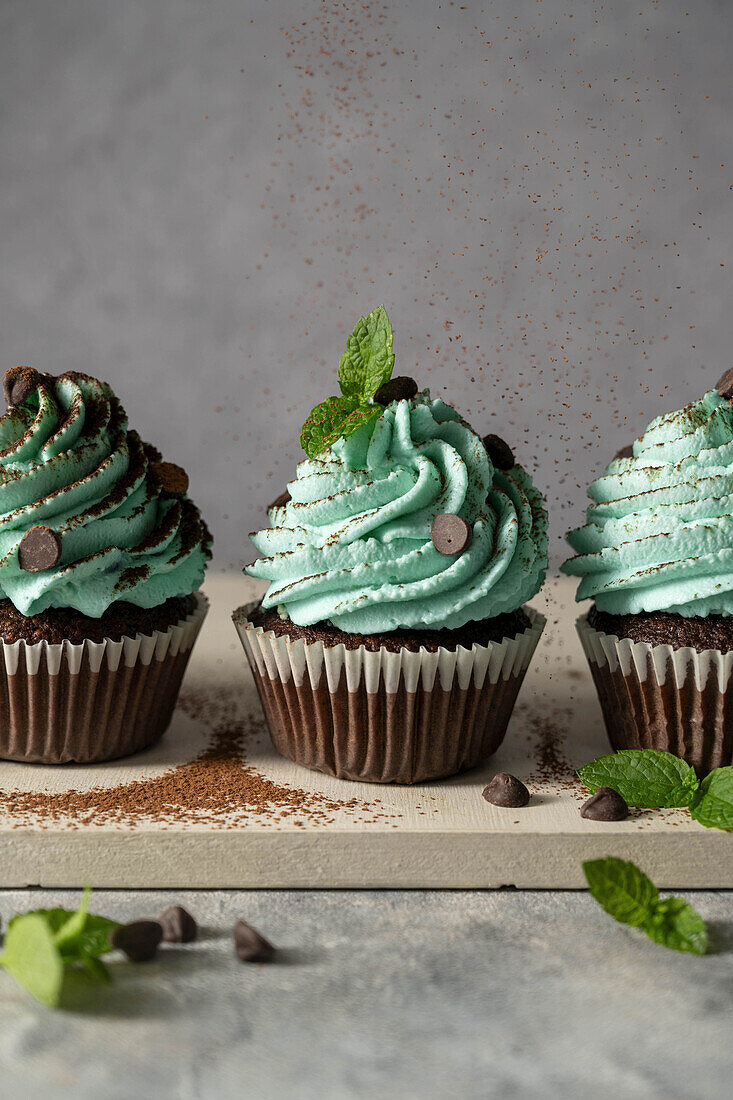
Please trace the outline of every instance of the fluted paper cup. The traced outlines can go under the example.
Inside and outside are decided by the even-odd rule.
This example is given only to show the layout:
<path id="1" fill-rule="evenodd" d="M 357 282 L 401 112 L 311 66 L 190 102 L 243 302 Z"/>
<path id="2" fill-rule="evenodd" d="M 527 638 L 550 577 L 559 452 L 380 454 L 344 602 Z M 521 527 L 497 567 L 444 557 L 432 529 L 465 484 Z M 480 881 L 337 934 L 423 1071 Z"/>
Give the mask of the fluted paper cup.
<path id="1" fill-rule="evenodd" d="M 584 614 L 576 624 L 598 694 L 610 743 L 614 750 L 651 748 L 672 753 L 682 758 L 703 775 L 720 766 L 733 764 L 733 692 L 728 706 L 728 693 L 733 667 L 733 652 L 723 653 L 718 650 L 699 651 L 688 647 L 676 649 L 669 645 L 653 645 L 607 634 L 592 627 Z"/>
<path id="2" fill-rule="evenodd" d="M 164 631 L 114 640 L 30 644 L 22 640 L 11 644 L 0 642 L 0 759 L 51 764 L 71 762 L 86 763 L 113 759 L 141 751 L 159 739 L 169 725 L 185 669 L 208 608 L 208 600 L 199 592 L 195 610 Z"/>
<path id="3" fill-rule="evenodd" d="M 527 608 L 532 625 L 512 639 L 464 648 L 428 650 L 348 649 L 342 644 L 327 647 L 321 642 L 280 636 L 250 622 L 248 616 L 259 604 L 244 605 L 234 613 L 234 622 L 252 671 L 275 748 L 296 763 L 342 778 L 370 782 L 409 784 L 450 776 L 475 766 L 495 752 L 503 740 L 516 697 L 545 624 L 544 617 Z"/>

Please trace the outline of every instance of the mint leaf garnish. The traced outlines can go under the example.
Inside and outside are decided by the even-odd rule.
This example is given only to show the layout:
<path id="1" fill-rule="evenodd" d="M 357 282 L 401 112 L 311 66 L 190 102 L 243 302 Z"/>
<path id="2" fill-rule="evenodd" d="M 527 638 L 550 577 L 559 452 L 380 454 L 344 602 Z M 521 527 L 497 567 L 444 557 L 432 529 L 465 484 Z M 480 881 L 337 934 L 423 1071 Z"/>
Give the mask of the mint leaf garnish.
<path id="1" fill-rule="evenodd" d="M 690 810 L 691 816 L 703 826 L 733 831 L 733 767 L 727 766 L 716 769 L 703 779 Z"/>
<path id="2" fill-rule="evenodd" d="M 81 965 L 98 981 L 111 981 L 107 968 L 97 957 L 112 950 L 109 941 L 110 932 L 117 927 L 117 922 L 87 912 L 90 891 L 87 887 L 77 910 L 71 911 L 60 908 L 35 910 L 15 917 L 9 923 L 0 964 L 21 985 L 38 1000 L 51 1007 L 58 1005 L 61 997 L 66 968 Z"/>
<path id="3" fill-rule="evenodd" d="M 362 403 L 374 394 L 380 387 L 390 379 L 395 359 L 393 352 L 393 331 L 383 304 L 360 320 L 347 340 L 347 350 L 341 358 L 338 371 L 339 383 L 343 395 L 358 397 Z"/>
<path id="4" fill-rule="evenodd" d="M 613 857 L 583 862 L 583 868 L 591 894 L 607 913 L 619 922 L 638 927 L 656 942 L 671 949 L 705 954 L 708 942 L 707 929 L 704 920 L 684 899 L 674 896 L 660 899 L 657 889 L 648 877 L 632 862 Z"/>
<path id="5" fill-rule="evenodd" d="M 611 787 L 621 795 L 629 805 L 645 808 L 686 807 L 691 804 L 699 785 L 699 781 L 693 768 L 672 754 L 655 750 L 623 750 L 616 753 L 605 755 L 579 769 L 578 774 L 583 784 L 592 792 L 603 786 Z"/>
<path id="6" fill-rule="evenodd" d="M 347 350 L 341 358 L 338 373 L 342 396 L 328 398 L 312 411 L 302 427 L 301 444 L 307 456 L 312 459 L 326 450 L 340 438 L 347 438 L 365 424 L 381 415 L 384 410 L 370 401 L 378 389 L 390 379 L 394 363 L 392 328 L 384 306 L 380 306 L 366 317 L 361 318 L 347 342 Z"/>
<path id="7" fill-rule="evenodd" d="M 655 903 L 658 899 L 658 891 L 649 878 L 633 863 L 614 857 L 584 862 L 583 869 L 592 895 L 610 916 L 618 921 L 633 926 L 641 926 L 650 917 Z"/>
<path id="8" fill-rule="evenodd" d="M 705 922 L 696 910 L 682 898 L 674 896 L 658 900 L 649 917 L 642 926 L 642 930 L 656 942 L 674 950 L 685 951 L 701 955 L 706 953 L 708 945 L 708 934 Z"/>
<path id="9" fill-rule="evenodd" d="M 327 449 L 341 437 L 347 438 L 363 425 L 381 414 L 382 408 L 371 405 L 361 406 L 355 397 L 332 397 L 323 402 L 312 411 L 302 428 L 301 437 L 301 444 L 307 456 L 312 459 Z"/>

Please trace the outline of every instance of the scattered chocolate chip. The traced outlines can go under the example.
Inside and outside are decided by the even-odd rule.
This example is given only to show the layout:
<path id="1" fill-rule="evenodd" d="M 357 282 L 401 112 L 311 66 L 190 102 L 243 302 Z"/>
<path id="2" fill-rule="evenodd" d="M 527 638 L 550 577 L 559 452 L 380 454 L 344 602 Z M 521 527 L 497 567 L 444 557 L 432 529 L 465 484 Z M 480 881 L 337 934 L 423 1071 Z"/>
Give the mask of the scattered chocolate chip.
<path id="1" fill-rule="evenodd" d="M 726 399 L 733 399 L 733 367 L 727 369 L 717 383 L 715 387 L 720 396 Z"/>
<path id="2" fill-rule="evenodd" d="M 527 787 L 516 777 L 507 773 L 497 773 L 482 793 L 485 800 L 494 805 L 513 808 L 526 806 L 531 798 Z"/>
<path id="3" fill-rule="evenodd" d="M 431 538 L 436 549 L 442 554 L 449 556 L 457 555 L 467 548 L 471 541 L 472 534 L 471 527 L 462 517 L 451 513 L 443 513 L 434 518 L 431 528 Z"/>
<path id="4" fill-rule="evenodd" d="M 46 570 L 57 564 L 60 558 L 61 546 L 60 540 L 56 532 L 46 526 L 38 525 L 29 529 L 22 538 L 18 548 L 18 558 L 20 567 L 25 571 L 33 573 Z"/>
<path id="5" fill-rule="evenodd" d="M 629 458 L 633 458 L 633 446 L 630 444 L 621 448 L 616 452 L 615 457 L 616 459 Z"/>
<path id="6" fill-rule="evenodd" d="M 152 960 L 163 937 L 163 930 L 159 921 L 139 920 L 115 928 L 109 937 L 109 941 L 112 947 L 123 951 L 132 962 L 144 962 Z"/>
<path id="7" fill-rule="evenodd" d="M 494 434 L 487 434 L 483 439 L 483 443 L 489 457 L 494 467 L 501 470 L 509 470 L 513 468 L 515 464 L 514 454 L 508 444 L 500 437 Z"/>
<path id="8" fill-rule="evenodd" d="M 240 961 L 247 962 L 270 962 L 275 954 L 275 947 L 251 926 L 243 920 L 237 920 L 234 926 L 233 932 L 235 952 Z"/>
<path id="9" fill-rule="evenodd" d="M 273 509 L 283 507 L 290 502 L 291 498 L 290 492 L 286 490 L 278 496 L 267 508 L 268 513 Z"/>
<path id="10" fill-rule="evenodd" d="M 24 366 L 14 366 L 5 372 L 3 384 L 5 399 L 8 407 L 15 406 L 27 400 L 30 395 L 34 392 L 40 380 L 39 372 L 35 368 Z"/>
<path id="11" fill-rule="evenodd" d="M 582 806 L 580 812 L 583 818 L 599 821 L 616 821 L 625 820 L 628 816 L 628 805 L 624 798 L 616 791 L 609 787 L 600 787 Z"/>
<path id="12" fill-rule="evenodd" d="M 175 905 L 165 910 L 157 919 L 162 929 L 162 937 L 164 943 L 188 943 L 196 939 L 198 930 L 196 921 L 190 913 L 181 906 Z"/>
<path id="13" fill-rule="evenodd" d="M 377 390 L 373 399 L 375 403 L 386 407 L 394 401 L 407 400 L 415 397 L 418 391 L 417 383 L 409 376 L 398 376 L 392 378 Z"/>
<path id="14" fill-rule="evenodd" d="M 183 495 L 187 492 L 189 485 L 189 480 L 188 475 L 184 469 L 176 464 L 162 460 L 154 465 L 154 469 L 160 479 L 164 491 L 174 495 Z"/>

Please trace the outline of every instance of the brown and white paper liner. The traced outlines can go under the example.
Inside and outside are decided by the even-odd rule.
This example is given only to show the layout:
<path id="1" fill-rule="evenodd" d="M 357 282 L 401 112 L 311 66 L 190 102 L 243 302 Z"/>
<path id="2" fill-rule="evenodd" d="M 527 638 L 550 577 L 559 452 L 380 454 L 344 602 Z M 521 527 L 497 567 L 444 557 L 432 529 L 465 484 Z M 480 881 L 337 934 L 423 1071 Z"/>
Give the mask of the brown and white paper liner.
<path id="1" fill-rule="evenodd" d="M 513 639 L 451 650 L 441 647 L 434 651 L 347 649 L 343 644 L 327 647 L 322 643 L 282 637 L 253 624 L 246 617 L 258 604 L 250 604 L 235 612 L 235 623 L 253 674 L 276 750 L 299 764 L 342 778 L 371 782 L 410 784 L 449 776 L 474 766 L 495 752 L 503 739 L 519 689 L 545 624 L 544 617 L 527 608 L 533 624 Z"/>
<path id="2" fill-rule="evenodd" d="M 717 650 L 698 651 L 688 647 L 676 649 L 669 645 L 656 645 L 619 638 L 594 629 L 583 615 L 576 624 L 599 697 L 609 739 L 614 750 L 651 748 L 672 753 L 684 759 L 702 774 L 720 766 L 733 764 L 733 692 L 727 694 L 733 670 L 733 652 L 723 653 Z"/>
<path id="3" fill-rule="evenodd" d="M 129 755 L 150 746 L 161 737 L 170 722 L 185 668 L 208 608 L 208 599 L 198 592 L 196 610 L 166 630 L 114 640 L 29 644 L 22 640 L 11 644 L 0 641 L 0 759 L 42 763 L 97 762 Z"/>

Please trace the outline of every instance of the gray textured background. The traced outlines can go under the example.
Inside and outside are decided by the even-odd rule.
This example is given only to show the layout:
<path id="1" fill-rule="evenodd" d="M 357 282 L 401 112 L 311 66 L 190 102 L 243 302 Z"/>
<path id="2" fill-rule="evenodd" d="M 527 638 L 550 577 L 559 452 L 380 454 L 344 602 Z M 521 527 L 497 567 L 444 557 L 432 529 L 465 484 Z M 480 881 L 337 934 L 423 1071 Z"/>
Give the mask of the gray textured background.
<path id="1" fill-rule="evenodd" d="M 215 529 L 219 565 L 234 567 L 252 554 L 246 536 L 293 470 L 301 422 L 313 404 L 334 391 L 337 358 L 357 316 L 384 300 L 397 330 L 398 367 L 452 400 L 481 429 L 504 433 L 549 496 L 556 560 L 563 529 L 580 517 L 586 480 L 653 415 L 693 398 L 729 365 L 731 130 L 731 8 L 724 0 L 594 3 L 583 0 L 504 0 L 494 3 L 335 3 L 330 0 L 4 0 L 0 7 L 0 269 L 2 366 L 25 362 L 53 372 L 76 367 L 104 376 L 118 389 L 135 426 L 191 471 L 193 494 Z"/>

